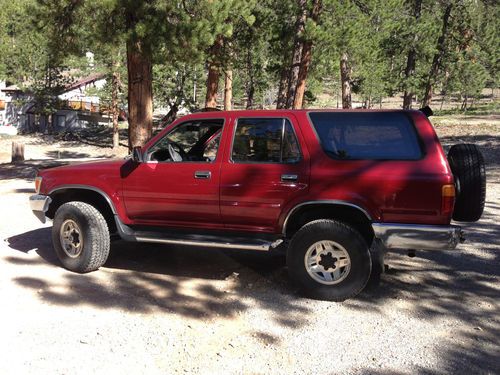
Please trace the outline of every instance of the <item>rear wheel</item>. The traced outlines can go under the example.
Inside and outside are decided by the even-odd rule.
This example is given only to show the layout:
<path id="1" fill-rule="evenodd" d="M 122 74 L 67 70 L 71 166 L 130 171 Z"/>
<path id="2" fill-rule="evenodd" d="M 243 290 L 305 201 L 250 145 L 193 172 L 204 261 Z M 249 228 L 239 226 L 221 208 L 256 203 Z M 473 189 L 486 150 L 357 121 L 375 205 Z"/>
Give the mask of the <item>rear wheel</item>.
<path id="1" fill-rule="evenodd" d="M 294 236 L 290 244 L 287 255 L 287 265 L 291 279 L 299 285 L 304 292 L 306 296 L 319 299 L 335 301 L 341 301 L 356 296 L 367 284 L 371 271 L 371 259 L 367 244 L 357 230 L 343 223 L 332 220 L 317 220 L 304 225 Z"/>
<path id="2" fill-rule="evenodd" d="M 105 263 L 108 257 L 110 248 L 110 237 L 108 227 L 106 221 L 103 216 L 95 207 L 83 202 L 69 202 L 60 206 L 55 214 L 52 231 L 52 237 L 53 245 L 57 255 L 64 267 L 75 272 L 84 273 L 96 270 Z"/>
<path id="3" fill-rule="evenodd" d="M 455 178 L 457 187 L 457 196 L 453 215 L 453 219 L 457 221 L 465 221 L 470 222 L 479 220 L 484 210 L 486 190 L 486 180 L 485 165 L 483 157 L 478 147 L 473 144 L 458 144 L 451 147 L 448 153 L 448 161 Z"/>

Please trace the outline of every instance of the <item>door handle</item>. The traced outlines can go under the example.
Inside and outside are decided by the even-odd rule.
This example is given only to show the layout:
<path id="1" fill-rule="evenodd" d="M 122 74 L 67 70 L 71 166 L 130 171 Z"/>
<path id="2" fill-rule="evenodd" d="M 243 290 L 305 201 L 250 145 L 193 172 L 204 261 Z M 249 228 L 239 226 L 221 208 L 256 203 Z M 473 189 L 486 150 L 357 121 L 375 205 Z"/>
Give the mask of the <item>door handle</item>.
<path id="1" fill-rule="evenodd" d="M 281 177 L 281 181 L 284 182 L 294 182 L 298 180 L 298 175 L 294 174 L 282 174 Z"/>
<path id="2" fill-rule="evenodd" d="M 211 172 L 209 171 L 195 171 L 194 177 L 197 179 L 209 179 L 211 176 Z"/>

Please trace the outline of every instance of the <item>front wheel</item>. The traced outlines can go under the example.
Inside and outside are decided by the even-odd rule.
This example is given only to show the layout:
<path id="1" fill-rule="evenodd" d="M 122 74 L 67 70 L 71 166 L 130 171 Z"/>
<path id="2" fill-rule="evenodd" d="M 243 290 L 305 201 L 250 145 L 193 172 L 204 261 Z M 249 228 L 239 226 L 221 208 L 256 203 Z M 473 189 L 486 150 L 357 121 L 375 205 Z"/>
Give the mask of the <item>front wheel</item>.
<path id="1" fill-rule="evenodd" d="M 304 225 L 294 236 L 290 244 L 287 255 L 287 264 L 289 273 L 292 280 L 297 283 L 308 297 L 339 302 L 355 296 L 364 289 L 369 279 L 371 271 L 371 261 L 369 249 L 366 242 L 357 230 L 343 223 L 332 220 L 317 220 Z"/>
<path id="2" fill-rule="evenodd" d="M 83 273 L 90 272 L 96 270 L 105 263 L 108 257 L 110 249 L 110 235 L 106 221 L 101 213 L 94 207 L 86 203 L 74 201 L 61 205 L 56 212 L 54 219 L 52 231 L 52 239 L 54 248 L 57 255 L 64 267 L 72 271 Z"/>

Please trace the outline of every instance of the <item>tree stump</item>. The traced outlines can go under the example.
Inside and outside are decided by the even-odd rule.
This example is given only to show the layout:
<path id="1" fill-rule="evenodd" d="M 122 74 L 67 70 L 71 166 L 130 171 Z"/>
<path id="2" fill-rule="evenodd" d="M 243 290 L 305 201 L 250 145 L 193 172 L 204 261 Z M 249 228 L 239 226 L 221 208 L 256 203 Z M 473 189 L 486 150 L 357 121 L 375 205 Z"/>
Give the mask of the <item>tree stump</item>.
<path id="1" fill-rule="evenodd" d="M 24 144 L 22 143 L 12 142 L 12 157 L 11 161 L 12 163 L 21 162 L 25 160 L 24 155 Z"/>

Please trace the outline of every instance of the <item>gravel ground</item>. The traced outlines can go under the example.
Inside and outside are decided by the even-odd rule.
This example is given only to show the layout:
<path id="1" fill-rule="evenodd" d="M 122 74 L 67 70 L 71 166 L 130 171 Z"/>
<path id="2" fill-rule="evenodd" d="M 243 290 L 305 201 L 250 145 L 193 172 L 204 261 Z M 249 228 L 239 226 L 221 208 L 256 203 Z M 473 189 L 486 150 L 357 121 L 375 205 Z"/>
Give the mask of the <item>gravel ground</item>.
<path id="1" fill-rule="evenodd" d="M 42 225 L 30 212 L 27 199 L 32 192 L 32 172 L 42 156 L 87 157 L 112 155 L 111 149 L 54 140 L 46 144 L 33 137 L 16 137 L 27 144 L 27 157 L 36 159 L 17 166 L 0 163 L 0 208 L 4 215 L 0 225 L 0 354 L 0 374 L 76 374 L 120 372 L 135 373 L 202 373 L 207 374 L 236 373 L 395 374 L 500 373 L 500 227 L 499 124 L 496 120 L 478 130 L 465 123 L 446 125 L 438 121 L 437 129 L 445 146 L 458 140 L 476 141 L 483 147 L 488 165 L 488 189 L 485 213 L 480 222 L 466 226 L 468 241 L 455 252 L 417 252 L 417 257 L 409 259 L 404 252 L 391 252 L 386 260 L 390 270 L 358 297 L 342 303 L 330 303 L 301 298 L 288 282 L 283 258 L 261 254 L 177 247 L 113 243 L 111 258 L 101 270 L 87 275 L 74 274 L 61 268 L 51 248 L 50 224 Z M 5 161 L 12 139 L 2 139 L 0 143 L 0 162 Z"/>

